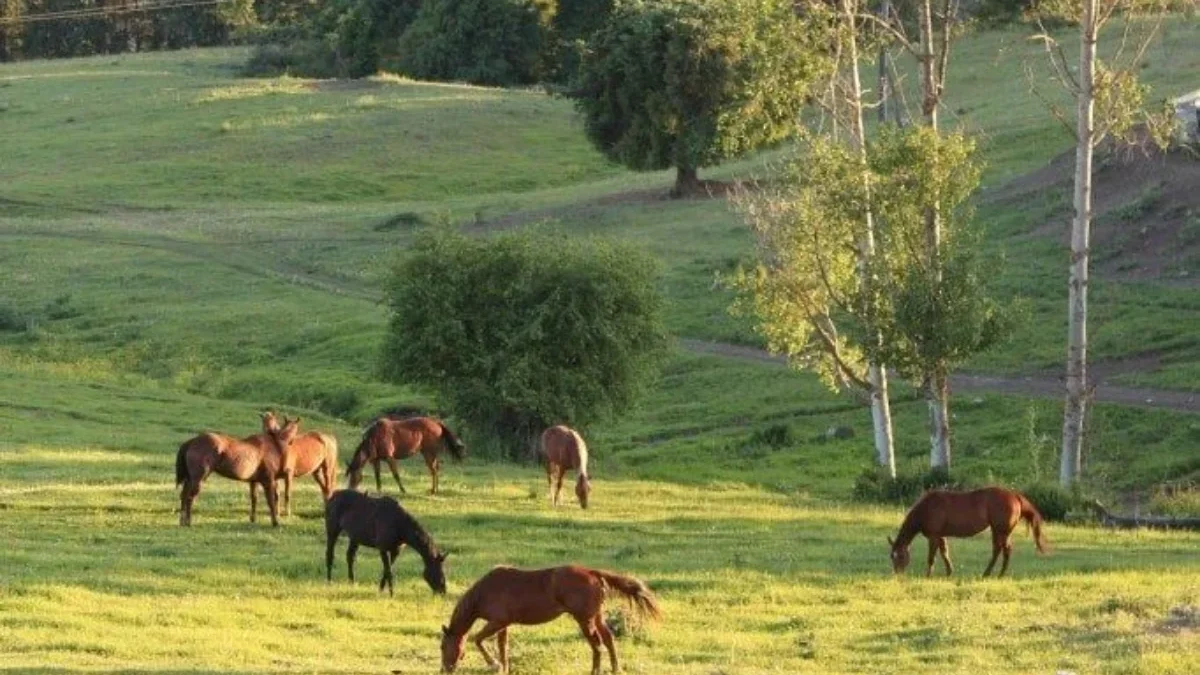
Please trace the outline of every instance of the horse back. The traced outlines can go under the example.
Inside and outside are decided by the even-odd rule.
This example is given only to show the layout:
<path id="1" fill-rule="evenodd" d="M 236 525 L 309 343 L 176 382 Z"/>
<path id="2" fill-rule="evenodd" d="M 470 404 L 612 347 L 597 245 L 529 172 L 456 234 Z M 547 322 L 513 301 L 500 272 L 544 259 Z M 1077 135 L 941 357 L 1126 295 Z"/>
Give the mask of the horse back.
<path id="1" fill-rule="evenodd" d="M 566 469 L 580 469 L 586 473 L 587 452 L 586 445 L 580 435 L 574 430 L 564 425 L 558 425 L 547 428 L 543 433 L 541 439 L 541 453 L 550 464 L 562 467 Z"/>

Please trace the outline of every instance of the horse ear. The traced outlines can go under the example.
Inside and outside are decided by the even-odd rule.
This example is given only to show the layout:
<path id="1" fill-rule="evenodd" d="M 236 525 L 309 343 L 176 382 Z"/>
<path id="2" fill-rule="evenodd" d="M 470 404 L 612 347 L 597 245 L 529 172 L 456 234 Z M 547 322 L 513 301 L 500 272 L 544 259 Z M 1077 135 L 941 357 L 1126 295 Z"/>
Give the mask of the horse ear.
<path id="1" fill-rule="evenodd" d="M 436 557 L 437 561 L 439 562 L 443 562 L 447 559 L 448 555 L 448 553 L 442 552 L 444 553 L 439 553 Z"/>
<path id="2" fill-rule="evenodd" d="M 443 635 L 449 636 L 450 634 L 449 628 L 445 625 L 442 626 L 442 631 Z"/>
<path id="3" fill-rule="evenodd" d="M 888 535 L 887 539 L 889 546 L 890 546 L 894 547 L 895 545 L 893 539 L 889 536 Z"/>

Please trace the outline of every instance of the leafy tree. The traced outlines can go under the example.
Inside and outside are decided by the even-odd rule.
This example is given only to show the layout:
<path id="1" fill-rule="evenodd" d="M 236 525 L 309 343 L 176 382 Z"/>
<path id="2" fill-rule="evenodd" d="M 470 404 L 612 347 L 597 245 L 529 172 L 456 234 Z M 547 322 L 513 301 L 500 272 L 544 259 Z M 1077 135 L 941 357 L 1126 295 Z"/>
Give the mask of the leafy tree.
<path id="1" fill-rule="evenodd" d="M 529 233 L 510 234 L 490 239 L 474 239 L 443 231 L 427 231 L 418 236 L 409 255 L 397 266 L 388 290 L 392 318 L 384 350 L 384 371 L 390 379 L 431 387 L 441 402 L 482 437 L 499 439 L 510 457 L 520 456 L 546 425 L 562 422 L 583 426 L 621 412 L 632 405 L 655 377 L 667 344 L 653 259 L 632 247 L 602 241 L 582 241 Z"/>
<path id="2" fill-rule="evenodd" d="M 821 55 L 826 31 L 796 15 L 791 0 L 626 0 L 618 2 L 609 21 L 589 40 L 574 93 L 590 141 L 609 158 L 635 170 L 677 169 L 676 195 L 698 188 L 697 170 L 791 137 L 812 83 L 826 71 L 828 60 Z"/>
<path id="3" fill-rule="evenodd" d="M 540 77 L 545 18 L 539 5 L 529 0 L 425 0 L 413 21 L 397 46 L 399 70 L 416 78 L 468 82 L 484 85 L 512 85 L 533 83 Z"/>
<path id="4" fill-rule="evenodd" d="M 336 18 L 337 49 L 338 57 L 349 77 L 362 77 L 376 73 L 387 63 L 397 59 L 400 37 L 415 19 L 421 5 L 421 0 L 355 0 Z"/>

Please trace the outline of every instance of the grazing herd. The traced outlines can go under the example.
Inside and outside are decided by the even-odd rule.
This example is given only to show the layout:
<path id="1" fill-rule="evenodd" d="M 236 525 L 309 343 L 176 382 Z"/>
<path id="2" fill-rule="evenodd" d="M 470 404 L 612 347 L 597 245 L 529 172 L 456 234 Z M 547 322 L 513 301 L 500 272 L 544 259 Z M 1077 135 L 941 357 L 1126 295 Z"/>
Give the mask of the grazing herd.
<path id="1" fill-rule="evenodd" d="M 428 533 L 393 497 L 372 497 L 357 491 L 365 464 L 373 465 L 377 492 L 382 492 L 380 462 L 386 462 L 401 493 L 406 493 L 395 461 L 421 454 L 430 473 L 432 494 L 437 494 L 441 452 L 448 451 L 457 461 L 465 458 L 466 447 L 441 420 L 423 416 L 377 418 L 367 428 L 347 467 L 349 490 L 336 490 L 338 444 L 332 435 L 315 432 L 299 434 L 300 418 L 279 420 L 272 411 L 261 414 L 262 432 L 241 439 L 207 431 L 181 444 L 176 459 L 176 482 L 180 489 L 180 525 L 191 526 L 193 506 L 205 479 L 212 473 L 250 484 L 250 521 L 255 522 L 258 487 L 265 493 L 273 526 L 279 524 L 278 481 L 284 481 L 284 511 L 290 516 L 292 479 L 312 474 L 325 500 L 326 578 L 331 582 L 335 546 L 342 533 L 347 534 L 346 569 L 352 583 L 357 550 L 361 545 L 379 551 L 383 569 L 378 588 L 393 593 L 392 567 L 402 547 L 409 546 L 424 563 L 423 579 L 435 593 L 446 594 L 445 552 L 440 551 Z M 448 625 L 442 626 L 441 653 L 443 672 L 453 672 L 462 656 L 467 634 L 478 620 L 486 623 L 472 640 L 490 668 L 508 672 L 508 626 L 544 624 L 566 614 L 575 619 L 592 650 L 592 675 L 601 673 L 601 644 L 607 651 L 614 674 L 619 666 L 612 633 L 601 616 L 606 595 L 625 596 L 643 616 L 656 619 L 662 615 L 657 599 L 641 580 L 611 572 L 570 565 L 536 570 L 497 566 L 478 580 L 459 598 Z M 926 575 L 930 575 L 939 554 L 949 576 L 953 570 L 946 538 L 971 537 L 990 527 L 994 552 L 983 576 L 989 576 L 1001 555 L 1000 577 L 1007 572 L 1012 549 L 1011 534 L 1022 519 L 1030 525 L 1038 552 L 1046 552 L 1041 516 L 1027 497 L 1005 488 L 992 487 L 968 492 L 929 490 L 907 513 L 894 540 L 888 537 L 894 573 L 903 573 L 910 562 L 909 546 L 918 534 L 925 535 L 929 544 Z M 576 472 L 575 493 L 581 507 L 588 508 L 591 489 L 587 446 L 579 432 L 561 424 L 544 430 L 537 451 L 546 470 L 551 505 L 558 506 L 566 472 Z M 495 657 L 483 644 L 494 636 L 498 649 Z"/>

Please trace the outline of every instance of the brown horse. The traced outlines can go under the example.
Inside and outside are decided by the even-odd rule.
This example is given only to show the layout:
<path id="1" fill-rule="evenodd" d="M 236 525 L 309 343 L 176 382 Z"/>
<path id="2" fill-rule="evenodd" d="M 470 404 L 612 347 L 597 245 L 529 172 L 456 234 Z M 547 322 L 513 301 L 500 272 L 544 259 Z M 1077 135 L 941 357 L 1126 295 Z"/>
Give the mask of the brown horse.
<path id="1" fill-rule="evenodd" d="M 272 412 L 262 414 L 263 433 L 241 439 L 211 432 L 203 433 L 183 443 L 178 450 L 176 461 L 176 486 L 182 486 L 181 496 L 180 526 L 191 526 L 192 507 L 204 481 L 211 472 L 231 479 L 250 483 L 250 521 L 255 523 L 257 501 L 256 486 L 261 484 L 267 497 L 272 525 L 278 526 L 278 513 L 276 480 L 283 464 L 282 458 L 289 444 L 295 437 L 299 420 L 290 421 L 280 428 Z"/>
<path id="2" fill-rule="evenodd" d="M 402 547 L 407 544 L 420 555 L 424 563 L 424 580 L 436 594 L 445 594 L 446 586 L 443 565 L 447 555 L 439 552 L 428 534 L 411 515 L 390 497 L 373 498 L 352 490 L 339 490 L 326 503 L 326 551 L 327 581 L 331 581 L 334 548 L 341 532 L 346 530 L 349 540 L 347 555 L 349 581 L 354 582 L 354 562 L 358 546 L 363 545 L 379 550 L 383 564 L 383 572 L 379 584 L 379 592 L 387 585 L 390 594 L 394 594 L 391 568 Z"/>
<path id="3" fill-rule="evenodd" d="M 464 458 L 466 448 L 451 430 L 440 420 L 429 417 L 415 417 L 399 420 L 383 417 L 375 420 L 367 429 L 347 468 L 350 488 L 356 490 L 362 480 L 362 468 L 368 462 L 372 463 L 377 485 L 377 491 L 382 492 L 379 463 L 383 460 L 387 462 L 401 493 L 406 493 L 399 476 L 396 461 L 421 453 L 432 477 L 432 495 L 437 493 L 440 462 L 438 455 L 445 446 L 458 461 Z"/>
<path id="4" fill-rule="evenodd" d="M 578 432 L 562 424 L 546 429 L 542 434 L 539 449 L 539 456 L 544 463 L 550 490 L 549 497 L 552 505 L 556 506 L 560 504 L 560 497 L 564 475 L 569 470 L 577 470 L 575 493 L 582 508 L 587 509 L 590 490 L 590 478 L 588 474 L 588 452 L 586 444 Z"/>
<path id="5" fill-rule="evenodd" d="M 998 576 L 1003 576 L 1007 571 L 1012 550 L 1010 535 L 1020 520 L 1024 519 L 1031 526 L 1038 553 L 1046 553 L 1046 545 L 1041 529 L 1043 518 L 1030 501 L 1018 492 L 999 487 L 989 487 L 967 492 L 933 490 L 926 492 L 909 511 L 901 525 L 895 541 L 888 537 L 891 548 L 891 558 L 895 574 L 904 572 L 910 561 L 908 546 L 919 532 L 926 537 L 929 545 L 926 575 L 931 576 L 936 554 L 940 553 L 947 575 L 952 574 L 953 567 L 949 558 L 946 537 L 971 537 L 990 527 L 992 531 L 993 554 L 983 576 L 989 576 L 999 556 L 1003 553 L 1003 563 Z"/>
<path id="6" fill-rule="evenodd" d="M 599 646 L 602 641 L 609 653 L 613 673 L 618 672 L 618 661 L 612 635 L 601 614 L 607 591 L 613 591 L 629 599 L 640 613 L 654 619 L 660 618 L 661 612 L 656 598 L 643 582 L 632 577 L 572 565 L 538 570 L 523 570 L 505 566 L 495 567 L 476 582 L 458 601 L 448 625 L 442 628 L 441 649 L 444 674 L 453 672 L 462 656 L 465 637 L 476 621 L 482 619 L 487 624 L 472 638 L 490 668 L 503 673 L 508 672 L 507 629 L 510 624 L 533 625 L 546 623 L 564 614 L 570 614 L 577 622 L 592 651 L 592 675 L 600 675 L 601 654 Z M 482 643 L 496 634 L 500 661 L 495 660 Z"/>
<path id="7" fill-rule="evenodd" d="M 338 443 L 333 435 L 313 431 L 300 435 L 293 440 L 284 456 L 280 476 L 284 483 L 283 501 L 285 514 L 291 517 L 290 499 L 293 478 L 312 474 L 321 491 L 324 502 L 328 501 L 336 485 Z M 277 431 L 281 428 L 276 421 L 273 429 Z M 256 487 L 252 482 L 251 486 L 252 498 Z M 298 426 L 300 418 L 295 420 Z M 289 421 L 285 418 L 285 424 Z"/>

